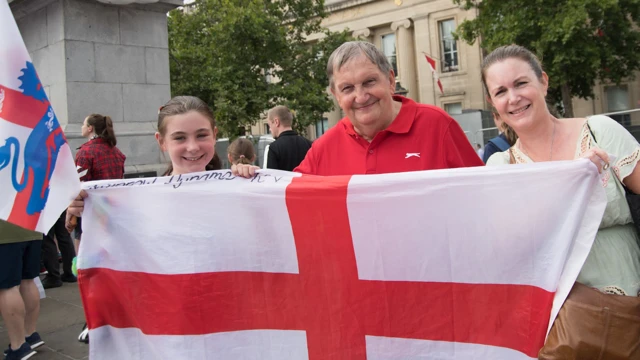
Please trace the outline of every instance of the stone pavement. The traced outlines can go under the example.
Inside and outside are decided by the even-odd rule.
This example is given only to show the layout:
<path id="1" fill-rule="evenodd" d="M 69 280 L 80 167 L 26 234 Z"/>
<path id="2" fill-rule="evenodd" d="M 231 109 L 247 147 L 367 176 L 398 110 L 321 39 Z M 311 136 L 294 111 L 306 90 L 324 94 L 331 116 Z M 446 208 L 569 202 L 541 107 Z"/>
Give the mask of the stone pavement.
<path id="1" fill-rule="evenodd" d="M 88 359 L 89 345 L 78 342 L 77 338 L 85 321 L 82 304 L 77 283 L 65 283 L 62 287 L 46 290 L 46 298 L 41 300 L 41 306 L 37 329 L 46 344 L 37 349 L 38 354 L 30 359 L 39 360 L 73 360 Z M 0 343 L 3 351 L 9 342 L 8 334 L 3 322 L 0 317 Z"/>

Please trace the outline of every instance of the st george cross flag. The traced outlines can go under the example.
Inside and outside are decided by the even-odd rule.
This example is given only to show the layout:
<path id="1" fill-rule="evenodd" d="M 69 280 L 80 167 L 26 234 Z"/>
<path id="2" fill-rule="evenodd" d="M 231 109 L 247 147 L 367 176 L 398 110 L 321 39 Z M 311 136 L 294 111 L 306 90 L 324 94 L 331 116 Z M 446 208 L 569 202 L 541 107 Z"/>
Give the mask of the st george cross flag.
<path id="1" fill-rule="evenodd" d="M 80 184 L 71 151 L 31 60 L 6 0 L 0 0 L 0 185 L 0 218 L 25 228 L 46 233 L 80 190 Z"/>
<path id="2" fill-rule="evenodd" d="M 425 54 L 426 59 L 430 67 L 433 76 L 436 81 L 438 86 L 441 91 L 442 94 L 444 94 L 443 89 L 442 83 L 437 74 L 436 67 L 436 61 L 432 58 Z"/>
<path id="3" fill-rule="evenodd" d="M 83 219 L 84 234 L 79 257 L 79 280 L 90 336 L 90 359 L 290 359 L 294 360 L 487 359 L 534 359 L 543 344 L 551 321 L 570 290 L 588 253 L 604 211 L 606 196 L 594 165 L 586 160 L 579 161 L 361 176 L 319 177 L 272 171 L 263 172 L 251 179 L 240 179 L 222 171 L 158 178 L 93 182 L 83 185 L 88 192 Z"/>

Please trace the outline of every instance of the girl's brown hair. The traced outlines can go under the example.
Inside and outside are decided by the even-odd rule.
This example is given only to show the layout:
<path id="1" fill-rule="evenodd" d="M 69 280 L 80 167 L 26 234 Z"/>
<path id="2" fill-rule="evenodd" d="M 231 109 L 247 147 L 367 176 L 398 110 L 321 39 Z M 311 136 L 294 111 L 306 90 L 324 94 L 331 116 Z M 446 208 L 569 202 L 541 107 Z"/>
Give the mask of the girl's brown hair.
<path id="1" fill-rule="evenodd" d="M 116 137 L 114 132 L 112 119 L 108 116 L 97 114 L 92 114 L 87 117 L 86 122 L 88 126 L 92 126 L 94 130 L 95 135 L 100 138 L 106 140 L 108 144 L 113 148 L 117 143 Z"/>
<path id="2" fill-rule="evenodd" d="M 249 140 L 244 138 L 238 138 L 230 144 L 228 148 L 228 152 L 234 165 L 241 164 L 246 164 L 251 165 L 255 159 L 255 152 L 253 143 Z"/>
<path id="3" fill-rule="evenodd" d="M 202 115 L 210 121 L 212 131 L 214 130 L 216 125 L 213 113 L 206 103 L 197 97 L 191 96 L 176 96 L 159 109 L 158 116 L 158 121 L 157 125 L 159 134 L 164 137 L 166 134 L 166 123 L 165 119 L 172 116 L 185 114 L 191 111 L 195 111 Z M 215 152 L 213 157 L 206 167 L 206 170 L 218 170 L 222 168 L 222 164 L 218 156 L 217 152 Z M 163 175 L 170 175 L 173 171 L 173 167 L 171 163 Z"/>

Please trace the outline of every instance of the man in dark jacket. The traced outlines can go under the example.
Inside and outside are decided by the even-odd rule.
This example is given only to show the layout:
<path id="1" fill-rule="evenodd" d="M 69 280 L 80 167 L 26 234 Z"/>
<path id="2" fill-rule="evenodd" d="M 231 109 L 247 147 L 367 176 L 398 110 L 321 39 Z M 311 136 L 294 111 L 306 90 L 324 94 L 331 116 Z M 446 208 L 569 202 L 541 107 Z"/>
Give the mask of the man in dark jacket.
<path id="1" fill-rule="evenodd" d="M 291 171 L 301 163 L 311 146 L 311 142 L 305 138 L 299 135 L 296 131 L 292 130 L 293 117 L 287 106 L 277 106 L 268 111 L 267 118 L 269 126 L 271 132 L 276 141 L 270 144 L 267 157 L 267 168 Z"/>

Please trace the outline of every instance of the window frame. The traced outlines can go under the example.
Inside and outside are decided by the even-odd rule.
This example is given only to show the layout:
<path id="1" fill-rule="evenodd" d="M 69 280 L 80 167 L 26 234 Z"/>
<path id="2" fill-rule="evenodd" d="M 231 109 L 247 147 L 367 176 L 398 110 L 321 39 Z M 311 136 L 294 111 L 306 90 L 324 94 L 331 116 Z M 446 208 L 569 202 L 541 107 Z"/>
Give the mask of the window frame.
<path id="1" fill-rule="evenodd" d="M 457 28 L 455 16 L 437 21 L 438 41 L 441 59 L 440 62 L 440 73 L 448 73 L 460 71 L 460 51 L 457 40 L 453 36 L 450 32 L 449 36 L 446 39 L 443 33 L 444 31 L 444 24 L 450 22 L 453 24 L 453 29 Z M 447 66 L 445 61 L 447 53 L 450 53 L 456 65 Z M 452 45 L 451 48 L 452 50 L 448 52 L 445 52 L 445 41 L 450 41 Z"/>
<path id="2" fill-rule="evenodd" d="M 381 50 L 391 65 L 392 69 L 394 72 L 394 76 L 399 80 L 398 59 L 398 52 L 397 37 L 395 32 L 388 32 L 390 33 L 380 34 L 380 44 Z M 393 63 L 390 59 L 390 56 L 387 55 L 385 51 L 385 43 L 384 39 L 388 36 L 393 36 L 394 53 L 395 54 L 391 56 L 396 60 Z"/>

